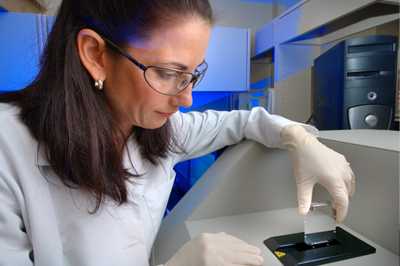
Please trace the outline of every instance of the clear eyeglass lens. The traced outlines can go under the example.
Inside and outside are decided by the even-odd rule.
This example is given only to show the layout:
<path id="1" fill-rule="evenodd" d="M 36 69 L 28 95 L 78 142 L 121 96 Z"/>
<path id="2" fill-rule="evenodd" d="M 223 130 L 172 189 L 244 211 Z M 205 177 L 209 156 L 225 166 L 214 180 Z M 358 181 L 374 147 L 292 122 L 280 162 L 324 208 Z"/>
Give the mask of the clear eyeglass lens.
<path id="1" fill-rule="evenodd" d="M 150 67 L 146 70 L 145 75 L 146 79 L 152 88 L 162 93 L 169 94 L 176 94 L 188 86 L 192 79 L 192 75 L 188 73 L 184 73 L 168 69 L 154 67 Z"/>

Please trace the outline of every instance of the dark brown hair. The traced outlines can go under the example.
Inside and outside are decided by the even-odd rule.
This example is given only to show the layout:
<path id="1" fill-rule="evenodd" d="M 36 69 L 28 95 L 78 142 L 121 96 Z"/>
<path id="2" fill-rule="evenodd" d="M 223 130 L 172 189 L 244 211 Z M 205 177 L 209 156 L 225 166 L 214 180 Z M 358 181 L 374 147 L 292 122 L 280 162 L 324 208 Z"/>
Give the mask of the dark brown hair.
<path id="1" fill-rule="evenodd" d="M 89 28 L 123 46 L 131 38 L 146 38 L 154 28 L 183 17 L 196 16 L 212 24 L 213 20 L 212 12 L 208 0 L 68 0 L 63 0 L 40 61 L 41 65 L 38 75 L 32 83 L 20 91 L 1 95 L 0 102 L 9 102 L 21 108 L 20 118 L 40 145 L 45 147 L 47 158 L 52 168 L 65 185 L 85 190 L 94 195 L 97 201 L 95 212 L 107 195 L 120 204 L 127 201 L 127 181 L 132 177 L 122 165 L 122 147 L 126 147 L 127 140 L 120 131 L 103 94 L 94 87 L 94 81 L 81 63 L 76 44 L 77 33 L 82 29 Z M 143 158 L 156 165 L 158 158 L 165 157 L 174 145 L 172 130 L 168 122 L 162 128 L 151 130 L 137 127 L 132 129 L 133 135 L 139 145 Z"/>

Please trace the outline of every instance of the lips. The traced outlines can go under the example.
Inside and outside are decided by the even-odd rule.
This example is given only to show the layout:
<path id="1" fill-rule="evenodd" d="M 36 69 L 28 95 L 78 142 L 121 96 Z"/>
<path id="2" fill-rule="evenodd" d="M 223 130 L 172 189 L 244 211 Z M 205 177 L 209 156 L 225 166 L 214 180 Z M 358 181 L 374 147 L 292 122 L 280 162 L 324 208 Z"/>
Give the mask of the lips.
<path id="1" fill-rule="evenodd" d="M 169 116 L 173 115 L 176 111 L 172 112 L 162 112 L 158 111 L 156 112 L 164 116 Z"/>

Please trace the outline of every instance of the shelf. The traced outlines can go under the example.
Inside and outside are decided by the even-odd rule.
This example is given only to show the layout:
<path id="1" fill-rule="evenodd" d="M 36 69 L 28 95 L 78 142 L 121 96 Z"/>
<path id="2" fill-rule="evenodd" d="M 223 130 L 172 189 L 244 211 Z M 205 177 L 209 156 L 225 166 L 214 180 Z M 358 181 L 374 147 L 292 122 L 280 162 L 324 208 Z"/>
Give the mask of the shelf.
<path id="1" fill-rule="evenodd" d="M 293 39 L 286 42 L 287 43 L 322 45 L 331 42 L 343 39 L 348 36 L 392 21 L 398 20 L 400 10 L 399 6 L 381 3 L 373 3 L 373 4 L 337 19 L 325 25 L 323 25 L 311 31 L 298 36 Z"/>
<path id="2" fill-rule="evenodd" d="M 391 1 L 363 0 L 346 0 L 334 1 L 304 0 L 282 14 L 256 32 L 255 43 L 255 51 L 253 57 L 257 58 L 278 45 L 294 43 L 307 40 L 314 40 L 308 44 L 320 45 L 319 40 L 315 41 L 315 39 L 327 36 L 327 39 L 322 41 L 328 41 L 345 36 L 344 30 L 349 30 L 354 33 L 394 20 L 398 18 L 399 8 L 398 2 Z"/>
<path id="3" fill-rule="evenodd" d="M 279 44 L 288 42 L 295 40 L 301 36 L 306 36 L 316 31 L 317 34 L 321 34 L 321 27 L 325 26 L 334 21 L 338 21 L 342 18 L 348 16 L 353 16 L 361 10 L 366 8 L 377 1 L 371 0 L 347 0 L 331 1 L 309 0 L 303 2 L 299 7 L 283 14 L 278 19 L 277 26 L 275 30 L 280 32 L 280 35 L 275 37 L 275 38 Z"/>

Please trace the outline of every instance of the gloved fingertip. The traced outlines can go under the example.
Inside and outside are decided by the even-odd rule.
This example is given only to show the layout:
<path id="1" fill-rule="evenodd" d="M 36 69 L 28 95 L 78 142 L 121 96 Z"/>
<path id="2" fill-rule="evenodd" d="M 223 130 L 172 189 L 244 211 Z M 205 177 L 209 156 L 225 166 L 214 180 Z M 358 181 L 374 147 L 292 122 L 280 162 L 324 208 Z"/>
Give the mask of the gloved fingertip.
<path id="1" fill-rule="evenodd" d="M 302 183 L 304 184 L 299 184 L 297 185 L 298 201 L 298 207 L 300 214 L 305 215 L 307 214 L 310 208 L 312 200 L 313 191 L 314 183 Z"/>
<path id="2" fill-rule="evenodd" d="M 305 215 L 308 213 L 311 205 L 311 202 L 312 196 L 306 195 L 308 196 L 304 197 L 303 197 L 299 199 L 299 205 L 298 207 L 300 214 Z M 312 191 L 311 194 L 312 195 Z"/>
<path id="3" fill-rule="evenodd" d="M 343 209 L 343 208 L 340 208 L 336 209 L 336 223 L 340 224 L 341 222 L 342 224 L 345 219 L 347 215 L 346 210 Z"/>
<path id="4" fill-rule="evenodd" d="M 307 215 L 309 210 L 309 207 L 308 207 L 304 205 L 299 205 L 298 210 L 301 215 Z"/>
<path id="5" fill-rule="evenodd" d="M 257 248 L 259 247 L 254 247 L 254 252 L 255 254 L 260 255 L 262 253 L 261 249 Z"/>
<path id="6" fill-rule="evenodd" d="M 263 265 L 264 263 L 264 258 L 261 256 L 259 256 L 259 265 Z"/>

